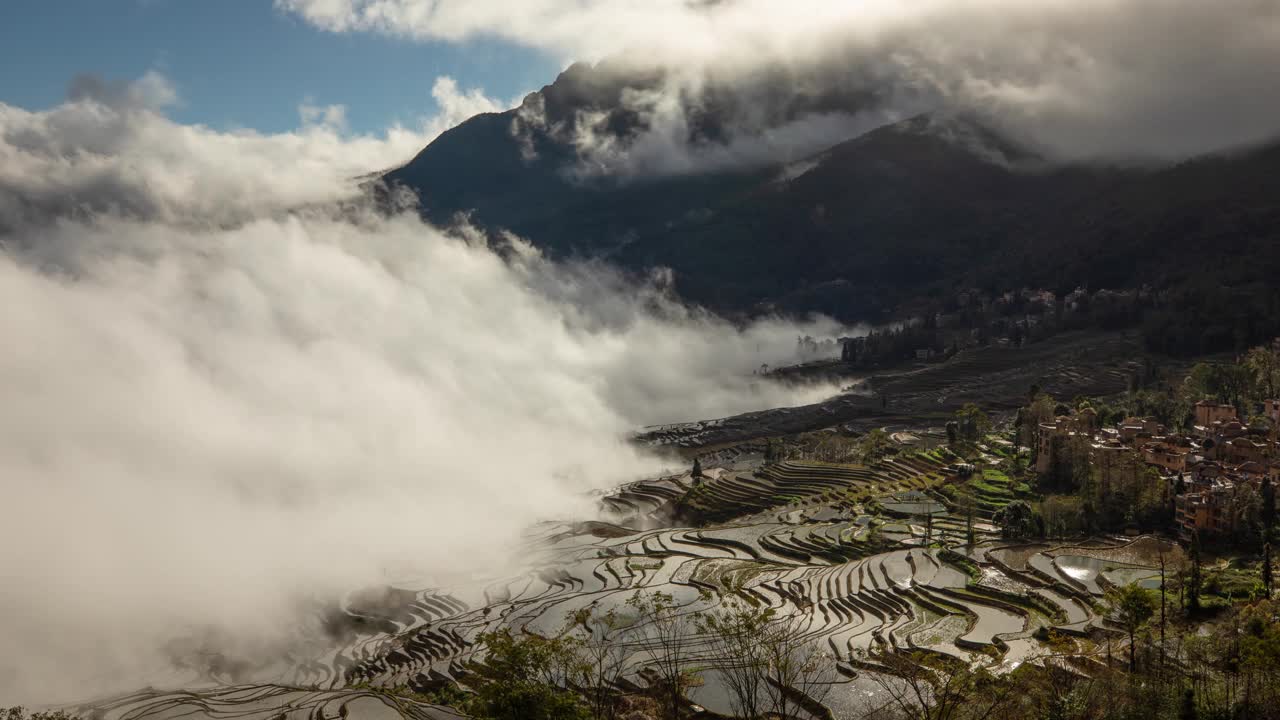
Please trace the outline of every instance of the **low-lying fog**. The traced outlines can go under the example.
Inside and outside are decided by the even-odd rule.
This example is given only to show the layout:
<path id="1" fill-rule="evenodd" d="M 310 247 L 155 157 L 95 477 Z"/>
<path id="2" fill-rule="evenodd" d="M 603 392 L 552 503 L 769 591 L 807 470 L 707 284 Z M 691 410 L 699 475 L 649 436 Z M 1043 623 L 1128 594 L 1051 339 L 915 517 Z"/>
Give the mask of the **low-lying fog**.
<path id="1" fill-rule="evenodd" d="M 404 129 L 384 137 L 348 137 L 335 127 L 311 126 L 287 135 L 228 134 L 174 124 L 148 104 L 140 85 L 114 98 L 83 97 L 41 114 L 0 105 L 0 271 L 0 476 L 4 499 L 0 535 L 0 699 L 29 704 L 74 700 L 183 678 L 167 673 L 174 648 L 195 644 L 260 660 L 297 640 L 299 609 L 405 572 L 451 581 L 503 568 L 522 528 L 542 518 L 585 518 L 596 511 L 583 492 L 657 472 L 663 463 L 627 444 L 626 435 L 641 426 L 814 401 L 836 391 L 830 387 L 788 388 L 752 377 L 753 368 L 797 361 L 797 335 L 828 337 L 847 332 L 829 322 L 764 321 L 742 328 L 677 304 L 657 284 L 631 285 L 601 267 L 552 265 L 516 238 L 502 258 L 461 227 L 448 232 L 425 225 L 410 211 L 383 218 L 368 212 L 287 211 L 303 202 L 315 207 L 354 196 L 350 165 L 364 157 L 372 170 L 409 143 Z"/>

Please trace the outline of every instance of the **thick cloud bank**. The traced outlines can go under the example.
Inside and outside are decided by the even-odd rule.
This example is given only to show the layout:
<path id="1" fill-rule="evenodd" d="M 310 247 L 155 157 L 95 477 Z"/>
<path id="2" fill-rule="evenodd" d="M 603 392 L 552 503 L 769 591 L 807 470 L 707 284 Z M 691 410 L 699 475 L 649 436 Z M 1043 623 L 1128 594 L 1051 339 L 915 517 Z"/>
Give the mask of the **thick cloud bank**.
<path id="1" fill-rule="evenodd" d="M 109 82 L 89 75 L 72 81 L 67 102 L 48 111 L 33 112 L 0 103 L 0 231 L 51 217 L 88 217 L 102 213 L 174 223 L 234 223 L 308 204 L 333 202 L 350 194 L 360 174 L 389 169 L 407 160 L 442 131 L 475 114 L 500 109 L 500 105 L 476 90 L 461 91 L 450 77 L 437 78 L 431 92 L 442 112 L 412 128 L 396 125 L 378 136 L 345 133 L 345 109 L 339 105 L 320 107 L 304 103 L 299 109 L 303 127 L 291 133 L 267 135 L 250 130 L 228 132 L 174 123 L 161 110 L 176 100 L 177 93 L 161 75 L 150 74 L 132 83 Z"/>
<path id="2" fill-rule="evenodd" d="M 943 0 L 838 2 L 827 0 L 645 0 L 525 0 L 276 0 L 276 6 L 332 31 L 375 31 L 433 40 L 454 40 L 493 34 L 573 60 L 616 58 L 644 66 L 661 66 L 669 75 L 658 88 L 646 87 L 627 100 L 627 111 L 655 116 L 656 132 L 636 141 L 636 163 L 622 166 L 609 137 L 589 137 L 589 145 L 605 145 L 596 165 L 638 172 L 678 172 L 690 166 L 716 168 L 732 158 L 745 163 L 765 152 L 778 161 L 829 140 L 835 130 L 855 131 L 874 119 L 890 120 L 929 107 L 986 113 L 1055 156 L 1067 159 L 1174 158 L 1272 139 L 1280 133 L 1280 94 L 1274 91 L 1274 69 L 1280 66 L 1280 4 L 1270 0 Z M 709 107 L 730 114 L 719 121 L 733 132 L 715 151 L 696 143 L 676 156 L 655 153 L 675 134 L 683 141 Z"/>
<path id="3" fill-rule="evenodd" d="M 543 518 L 588 518 L 595 510 L 583 493 L 660 470 L 661 464 L 624 441 L 637 426 L 816 400 L 831 388 L 790 389 L 752 380 L 751 368 L 795 359 L 797 333 L 834 334 L 839 327 L 768 322 L 741 329 L 672 302 L 658 284 L 637 287 L 597 267 L 551 265 L 516 239 L 499 255 L 462 228 L 447 232 L 423 224 L 416 215 L 378 216 L 354 201 L 348 172 L 374 170 L 417 148 L 397 135 L 352 138 L 340 131 L 340 111 L 304 113 L 313 126 L 277 137 L 175 125 L 126 89 L 108 101 L 101 92 L 40 114 L 0 106 L 0 215 L 7 227 L 0 264 L 0 483 L 6 511 L 0 526 L 0 698 L 34 704 L 182 679 L 156 672 L 203 646 L 265 663 L 292 640 L 299 607 L 407 573 L 446 581 L 502 566 L 527 525 Z M 339 217 L 320 202 L 349 199 Z"/>

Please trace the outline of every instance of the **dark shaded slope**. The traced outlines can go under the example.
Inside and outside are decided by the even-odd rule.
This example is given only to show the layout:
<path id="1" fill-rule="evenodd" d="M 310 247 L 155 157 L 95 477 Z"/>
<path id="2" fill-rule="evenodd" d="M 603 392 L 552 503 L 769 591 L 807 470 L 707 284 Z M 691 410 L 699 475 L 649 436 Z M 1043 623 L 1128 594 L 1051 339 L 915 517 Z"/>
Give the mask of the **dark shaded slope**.
<path id="1" fill-rule="evenodd" d="M 1044 169 L 1038 159 L 968 120 L 925 116 L 874 131 L 828 150 L 800 177 L 758 187 L 748 198 L 730 204 L 695 223 L 688 223 L 644 245 L 637 243 L 628 255 L 630 264 L 656 264 L 665 260 L 694 286 L 704 282 L 715 291 L 690 293 L 713 304 L 744 305 L 767 302 L 790 311 L 816 310 L 848 317 L 864 317 L 891 308 L 940 282 L 971 276 L 976 263 L 1006 253 L 1049 215 L 1110 180 L 1109 172 L 1077 169 Z"/>
<path id="2" fill-rule="evenodd" d="M 1088 197 L 1063 224 L 1043 227 L 1041 249 L 1055 260 L 1049 267 L 1027 268 L 1048 281 L 1084 277 L 1098 286 L 1116 287 L 1144 282 L 1174 286 L 1211 275 L 1220 284 L 1235 284 L 1272 278 L 1280 265 L 1280 144 L 1245 152 L 1197 159 L 1157 171 L 1128 174 Z"/>
<path id="3" fill-rule="evenodd" d="M 605 113 L 610 131 L 625 139 L 641 122 L 617 107 L 617 85 L 597 69 L 576 66 L 526 100 L 524 110 L 540 119 L 531 124 L 521 110 L 478 116 L 442 136 L 388 179 L 416 189 L 430 218 L 442 223 L 467 210 L 482 227 L 511 229 L 553 254 L 607 257 L 626 269 L 673 268 L 680 293 L 728 315 L 775 309 L 793 312 L 819 311 L 845 319 L 875 319 L 906 304 L 943 293 L 962 283 L 997 290 L 1024 286 L 1118 288 L 1147 284 L 1190 295 L 1188 313 L 1220 314 L 1242 303 L 1254 309 L 1267 306 L 1268 283 L 1280 267 L 1280 145 L 1153 169 L 1051 166 L 974 119 L 947 115 L 922 115 L 834 146 L 796 170 L 776 166 L 744 171 L 621 182 L 617 178 L 573 179 L 577 153 L 565 139 L 582 110 Z M 1251 298 L 1222 292 L 1223 286 L 1250 286 Z M 710 117 L 695 132 L 715 134 Z"/>
<path id="4" fill-rule="evenodd" d="M 477 209 L 483 222 L 504 227 L 519 227 L 545 214 L 558 212 L 573 190 L 556 169 L 568 158 L 563 154 L 553 154 L 555 147 L 545 148 L 539 157 L 527 160 L 511 131 L 516 110 L 502 113 L 479 115 L 446 132 L 420 152 L 410 163 L 386 175 L 388 181 L 404 185 L 416 191 L 427 214 L 435 221 L 446 222 L 456 213 Z"/>

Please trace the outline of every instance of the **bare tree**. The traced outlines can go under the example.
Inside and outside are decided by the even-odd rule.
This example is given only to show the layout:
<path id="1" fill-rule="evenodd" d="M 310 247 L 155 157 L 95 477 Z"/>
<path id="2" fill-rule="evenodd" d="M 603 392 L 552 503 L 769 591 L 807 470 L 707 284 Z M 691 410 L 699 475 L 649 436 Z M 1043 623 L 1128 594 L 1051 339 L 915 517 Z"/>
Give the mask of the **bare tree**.
<path id="1" fill-rule="evenodd" d="M 619 714 L 617 695 L 621 679 L 625 673 L 630 650 L 621 636 L 625 634 L 626 624 L 614 608 L 603 612 L 595 604 L 568 614 L 570 624 L 582 637 L 578 652 L 580 661 L 578 683 L 582 689 L 594 717 L 598 720 L 614 720 Z"/>
<path id="2" fill-rule="evenodd" d="M 810 616 L 793 607 L 792 612 L 781 614 L 776 609 L 758 605 L 748 596 L 735 594 L 725 600 L 717 611 L 704 614 L 699 627 L 708 634 L 714 667 L 719 671 L 737 716 L 748 718 L 760 717 L 765 713 L 778 718 L 793 717 L 802 706 L 810 709 L 821 705 L 834 679 L 835 663 L 818 642 L 807 635 Z"/>
<path id="3" fill-rule="evenodd" d="M 869 672 L 869 676 L 880 688 L 888 706 L 896 709 L 901 716 L 913 720 L 988 720 L 1010 705 L 1011 683 L 1002 682 L 983 668 L 974 668 L 959 660 L 926 652 L 897 652 L 888 651 L 875 654 L 873 662 L 880 667 L 880 672 Z"/>
<path id="4" fill-rule="evenodd" d="M 774 609 L 758 606 L 737 597 L 726 599 L 716 611 L 703 614 L 699 621 L 699 627 L 708 636 L 712 654 L 711 660 L 730 696 L 735 715 L 746 718 L 758 718 L 768 702 L 766 690 L 768 670 L 766 653 L 760 641 L 774 614 Z"/>
<path id="5" fill-rule="evenodd" d="M 759 644 L 764 654 L 768 684 L 766 688 L 772 713 L 782 718 L 789 717 L 805 703 L 820 704 L 825 698 L 834 679 L 835 663 L 820 643 L 812 638 L 807 631 L 812 616 L 798 611 L 774 621 L 764 628 Z"/>
<path id="6" fill-rule="evenodd" d="M 697 634 L 697 628 L 675 603 L 672 594 L 641 591 L 627 601 L 638 614 L 633 628 L 633 634 L 649 661 L 649 669 L 654 673 L 660 694 L 665 717 L 669 720 L 678 720 L 684 700 L 684 694 L 695 676 L 691 671 L 691 646 Z"/>

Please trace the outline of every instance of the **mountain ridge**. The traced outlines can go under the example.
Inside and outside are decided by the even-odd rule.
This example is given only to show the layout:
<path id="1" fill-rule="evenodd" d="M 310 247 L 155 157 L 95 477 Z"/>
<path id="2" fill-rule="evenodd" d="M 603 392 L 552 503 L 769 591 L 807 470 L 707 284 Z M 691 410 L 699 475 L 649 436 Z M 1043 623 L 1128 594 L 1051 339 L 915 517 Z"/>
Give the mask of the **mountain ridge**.
<path id="1" fill-rule="evenodd" d="M 439 137 L 409 163 L 384 177 L 415 192 L 430 220 L 446 224 L 462 212 L 481 228 L 511 230 L 555 257 L 582 256 L 604 258 L 631 272 L 670 267 L 681 296 L 729 316 L 819 312 L 848 320 L 882 320 L 916 299 L 965 284 L 996 289 L 1032 285 L 1068 290 L 1073 287 L 1184 286 L 1189 280 L 1256 283 L 1278 268 L 1273 248 L 1280 239 L 1280 142 L 1199 157 L 1164 166 L 1057 164 L 974 115 L 944 112 L 923 113 L 849 138 L 802 160 L 695 173 L 639 178 L 583 178 L 572 173 L 578 150 L 555 132 L 522 124 L 521 113 L 534 106 L 556 123 L 567 123 L 579 111 L 610 114 L 608 83 L 591 84 L 592 69 L 575 66 L 512 111 L 477 116 Z M 1207 251 L 1257 254 L 1256 263 L 1203 262 Z M 642 121 L 619 112 L 610 126 L 623 139 Z"/>

